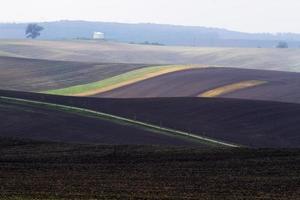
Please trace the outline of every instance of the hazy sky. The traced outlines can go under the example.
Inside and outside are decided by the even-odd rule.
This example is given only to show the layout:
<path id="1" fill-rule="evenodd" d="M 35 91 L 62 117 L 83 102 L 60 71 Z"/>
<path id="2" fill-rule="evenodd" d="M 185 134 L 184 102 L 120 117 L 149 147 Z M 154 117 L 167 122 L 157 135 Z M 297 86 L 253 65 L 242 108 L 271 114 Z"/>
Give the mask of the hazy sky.
<path id="1" fill-rule="evenodd" d="M 127 22 L 132 23 L 145 22 L 171 24 L 200 26 L 225 28 L 234 30 L 250 32 L 296 32 L 300 33 L 300 0 L 25 0 L 0 0 L 0 22 L 7 22 L 49 21 L 62 19 L 77 20 L 106 21 Z"/>

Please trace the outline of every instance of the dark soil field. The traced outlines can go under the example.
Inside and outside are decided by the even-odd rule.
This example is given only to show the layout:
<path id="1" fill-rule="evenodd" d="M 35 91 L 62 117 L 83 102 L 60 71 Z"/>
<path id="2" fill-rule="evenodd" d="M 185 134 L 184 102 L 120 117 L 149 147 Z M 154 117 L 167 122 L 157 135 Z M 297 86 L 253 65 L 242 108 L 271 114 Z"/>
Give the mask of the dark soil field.
<path id="1" fill-rule="evenodd" d="M 230 150 L 210 150 L 173 147 L 149 146 L 110 146 L 66 144 L 0 139 L 0 199 L 6 200 L 13 199 L 187 199 L 222 199 L 226 200 L 239 199 L 258 199 L 285 200 L 298 199 L 300 192 L 300 151 L 295 149 L 265 150 L 236 149 Z"/>
<path id="2" fill-rule="evenodd" d="M 300 148 L 300 104 L 274 102 L 266 101 L 240 100 L 236 99 L 208 98 L 176 98 L 132 99 L 112 99 L 90 98 L 67 97 L 7 91 L 0 91 L 0 96 L 6 96 L 44 101 L 49 102 L 86 108 L 138 120 L 171 128 L 190 132 L 225 141 L 244 145 L 252 147 L 256 147 L 293 148 Z"/>
<path id="3" fill-rule="evenodd" d="M 189 146 L 207 146 L 181 137 L 169 136 L 132 126 L 119 124 L 102 119 L 80 116 L 79 114 L 69 113 L 52 109 L 21 104 L 0 100 L 0 137 L 9 137 L 22 138 L 46 141 L 66 142 L 73 143 L 86 143 L 109 144 L 140 144 Z"/>
<path id="4" fill-rule="evenodd" d="M 192 97 L 213 89 L 226 85 L 243 81 L 256 80 L 266 81 L 268 83 L 251 88 L 244 89 L 223 95 L 222 97 L 236 98 L 260 100 L 300 103 L 300 73 L 286 72 L 260 70 L 225 68 L 205 68 L 203 69 L 194 69 L 171 73 L 153 78 L 120 88 L 104 93 L 95 96 L 99 97 L 122 98 L 134 98 L 157 97 Z"/>
<path id="5" fill-rule="evenodd" d="M 42 60 L 8 57 L 0 57 L 0 88 L 5 89 L 27 91 L 43 91 L 53 89 L 58 89 L 71 86 L 90 83 L 101 80 L 127 72 L 136 69 L 144 67 L 149 65 L 133 64 L 120 64 L 98 63 L 69 62 L 63 61 Z"/>

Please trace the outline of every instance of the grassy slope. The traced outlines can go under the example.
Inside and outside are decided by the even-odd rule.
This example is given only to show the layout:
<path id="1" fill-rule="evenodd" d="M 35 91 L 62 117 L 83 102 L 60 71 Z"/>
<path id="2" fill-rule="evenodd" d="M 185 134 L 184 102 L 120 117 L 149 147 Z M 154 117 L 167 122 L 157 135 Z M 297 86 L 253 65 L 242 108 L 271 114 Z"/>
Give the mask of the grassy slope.
<path id="1" fill-rule="evenodd" d="M 157 66 L 155 67 L 149 67 L 132 71 L 116 76 L 100 81 L 82 85 L 74 86 L 55 90 L 51 90 L 44 92 L 48 94 L 63 95 L 86 96 L 93 95 L 104 92 L 134 83 L 150 78 L 152 78 L 160 75 L 177 71 L 190 68 L 186 66 Z"/>
<path id="2" fill-rule="evenodd" d="M 300 192 L 298 185 L 300 178 L 300 150 L 251 150 L 245 149 L 223 150 L 213 150 L 182 148 L 174 148 L 155 146 L 111 146 L 63 144 L 1 139 L 0 144 L 0 199 L 111 199 L 219 199 L 229 200 L 236 199 L 264 199 L 281 200 L 298 199 Z"/>

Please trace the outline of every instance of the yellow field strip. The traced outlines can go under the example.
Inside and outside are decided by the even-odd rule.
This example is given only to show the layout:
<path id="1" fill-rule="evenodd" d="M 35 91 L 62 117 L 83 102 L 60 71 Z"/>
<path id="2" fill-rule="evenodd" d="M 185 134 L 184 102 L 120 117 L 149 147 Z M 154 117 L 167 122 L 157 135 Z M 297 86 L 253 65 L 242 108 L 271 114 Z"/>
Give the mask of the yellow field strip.
<path id="1" fill-rule="evenodd" d="M 159 76 L 170 73 L 175 72 L 191 69 L 196 68 L 202 68 L 200 67 L 187 66 L 183 65 L 184 66 L 172 66 L 160 69 L 160 70 L 144 74 L 143 76 L 138 77 L 128 80 L 124 81 L 104 87 L 97 89 L 86 91 L 87 92 L 78 93 L 75 95 L 73 96 L 90 96 L 103 93 L 106 92 L 122 87 L 136 83 L 142 81 Z"/>
<path id="2" fill-rule="evenodd" d="M 198 97 L 216 97 L 220 96 L 233 92 L 240 90 L 257 86 L 262 85 L 267 83 L 267 81 L 255 80 L 247 80 L 249 81 L 244 81 L 227 85 L 210 90 L 198 95 Z"/>

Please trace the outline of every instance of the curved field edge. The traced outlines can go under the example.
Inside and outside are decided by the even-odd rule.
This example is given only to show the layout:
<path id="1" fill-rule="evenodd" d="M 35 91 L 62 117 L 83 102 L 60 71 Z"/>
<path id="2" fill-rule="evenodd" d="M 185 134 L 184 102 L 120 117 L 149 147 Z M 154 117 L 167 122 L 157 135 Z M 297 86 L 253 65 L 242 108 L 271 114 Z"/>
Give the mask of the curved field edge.
<path id="1" fill-rule="evenodd" d="M 244 81 L 227 85 L 222 86 L 205 92 L 197 96 L 200 97 L 217 97 L 230 93 L 241 90 L 258 86 L 262 85 L 267 83 L 267 81 L 255 80 L 246 80 L 248 81 Z"/>
<path id="2" fill-rule="evenodd" d="M 172 129 L 151 124 L 130 119 L 118 116 L 100 112 L 95 111 L 87 109 L 69 106 L 44 102 L 15 98 L 0 96 L 0 100 L 5 101 L 18 103 L 28 105 L 40 106 L 61 111 L 66 112 L 72 113 L 88 117 L 93 117 L 98 118 L 103 120 L 107 120 L 119 124 L 129 126 L 134 126 L 141 129 L 148 130 L 154 133 L 160 134 L 164 134 L 170 136 L 176 137 L 180 137 L 183 139 L 187 139 L 192 140 L 199 143 L 210 146 L 223 147 L 227 147 L 236 148 L 241 146 L 205 137 L 182 131 Z"/>
<path id="3" fill-rule="evenodd" d="M 135 70 L 116 76 L 103 80 L 87 84 L 80 85 L 59 89 L 55 90 L 51 90 L 42 92 L 42 93 L 58 95 L 75 96 L 90 96 L 102 93 L 125 86 L 162 75 L 174 72 L 196 68 L 195 66 L 183 65 L 169 65 L 165 66 L 146 67 L 141 69 Z M 202 67 L 207 67 L 206 65 Z"/>

